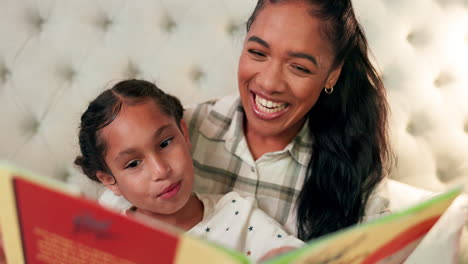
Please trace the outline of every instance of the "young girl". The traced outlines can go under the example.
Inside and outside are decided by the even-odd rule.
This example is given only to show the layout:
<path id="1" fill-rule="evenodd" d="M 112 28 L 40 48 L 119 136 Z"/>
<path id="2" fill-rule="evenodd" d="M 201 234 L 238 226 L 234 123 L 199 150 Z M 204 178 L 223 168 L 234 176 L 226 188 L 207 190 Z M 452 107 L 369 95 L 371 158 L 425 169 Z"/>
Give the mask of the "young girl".
<path id="1" fill-rule="evenodd" d="M 256 207 L 254 199 L 240 197 L 237 193 L 231 192 L 224 196 L 200 195 L 192 193 L 194 177 L 194 168 L 190 153 L 191 144 L 188 137 L 187 124 L 182 120 L 183 109 L 178 99 L 165 93 L 149 82 L 138 80 L 121 81 L 110 89 L 105 91 L 92 101 L 82 116 L 79 139 L 82 156 L 77 157 L 75 162 L 90 179 L 102 183 L 117 196 L 122 196 L 130 202 L 122 211 L 126 216 L 142 219 L 142 215 L 174 225 L 194 235 L 208 239 L 245 253 L 255 260 L 272 251 L 277 252 L 304 245 L 301 241 L 285 232 L 280 225 Z"/>

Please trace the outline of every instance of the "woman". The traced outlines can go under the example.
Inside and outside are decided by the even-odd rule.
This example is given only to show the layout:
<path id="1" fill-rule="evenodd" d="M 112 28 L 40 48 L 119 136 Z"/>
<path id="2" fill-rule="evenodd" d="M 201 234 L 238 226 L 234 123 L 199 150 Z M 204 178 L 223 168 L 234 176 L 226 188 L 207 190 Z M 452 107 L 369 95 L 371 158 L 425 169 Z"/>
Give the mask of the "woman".
<path id="1" fill-rule="evenodd" d="M 387 132 L 387 105 L 383 83 L 369 60 L 367 43 L 363 32 L 355 17 L 350 0 L 321 1 L 317 0 L 259 0 L 247 24 L 247 34 L 239 61 L 238 74 L 239 95 L 230 96 L 191 107 L 183 114 L 189 128 L 196 177 L 194 190 L 199 193 L 225 194 L 233 190 L 244 195 L 255 195 L 259 207 L 282 224 L 289 233 L 297 235 L 301 240 L 308 240 L 354 224 L 387 210 L 388 202 L 379 190 L 387 171 L 391 157 Z M 100 198 L 103 203 L 117 207 L 119 202 L 107 194 Z"/>
<path id="2" fill-rule="evenodd" d="M 238 74 L 239 95 L 231 96 L 199 105 L 186 111 L 184 118 L 188 121 L 196 173 L 195 190 L 199 192 L 226 193 L 232 190 L 249 195 L 255 195 L 261 208 L 285 226 L 287 230 L 303 240 L 311 239 L 359 222 L 366 216 L 381 213 L 386 210 L 387 202 L 377 194 L 377 187 L 385 177 L 391 156 L 387 132 L 387 105 L 384 88 L 380 78 L 369 60 L 367 43 L 363 32 L 355 17 L 350 0 L 321 1 L 315 0 L 259 0 L 253 13 L 247 22 L 247 34 L 239 61 Z"/>

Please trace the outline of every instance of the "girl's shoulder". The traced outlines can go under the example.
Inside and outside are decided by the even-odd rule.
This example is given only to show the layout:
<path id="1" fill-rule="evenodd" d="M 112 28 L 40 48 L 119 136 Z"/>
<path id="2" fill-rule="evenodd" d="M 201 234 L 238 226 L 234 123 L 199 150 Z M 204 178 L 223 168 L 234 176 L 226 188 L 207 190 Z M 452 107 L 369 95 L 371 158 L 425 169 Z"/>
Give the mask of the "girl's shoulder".
<path id="1" fill-rule="evenodd" d="M 257 207 L 257 204 L 255 198 L 250 196 L 242 196 L 236 192 L 230 192 L 224 195 L 218 194 L 197 194 L 198 198 L 202 201 L 205 207 L 205 210 L 212 212 L 218 212 L 230 207 L 237 208 L 243 207 L 244 208 L 248 208 Z"/>

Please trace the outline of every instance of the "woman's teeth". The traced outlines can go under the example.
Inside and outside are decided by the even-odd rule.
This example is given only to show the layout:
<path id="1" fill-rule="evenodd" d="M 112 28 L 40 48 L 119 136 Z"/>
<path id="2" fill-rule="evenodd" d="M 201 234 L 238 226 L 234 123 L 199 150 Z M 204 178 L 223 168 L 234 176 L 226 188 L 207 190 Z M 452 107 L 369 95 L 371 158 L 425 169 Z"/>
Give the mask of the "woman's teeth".
<path id="1" fill-rule="evenodd" d="M 273 113 L 281 111 L 286 108 L 287 104 L 288 103 L 279 103 L 267 100 L 256 95 L 255 97 L 255 101 L 256 105 L 260 111 L 267 113 Z"/>

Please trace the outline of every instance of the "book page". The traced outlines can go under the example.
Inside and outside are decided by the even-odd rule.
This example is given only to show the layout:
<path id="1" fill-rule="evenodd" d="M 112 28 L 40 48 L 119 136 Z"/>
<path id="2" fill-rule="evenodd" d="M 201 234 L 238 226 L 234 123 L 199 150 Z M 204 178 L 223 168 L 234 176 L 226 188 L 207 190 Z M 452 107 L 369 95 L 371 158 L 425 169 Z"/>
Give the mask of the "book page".
<path id="1" fill-rule="evenodd" d="M 364 224 L 353 226 L 310 242 L 303 248 L 280 257 L 268 262 L 270 264 L 289 263 L 306 264 L 323 263 L 332 264 L 345 263 L 350 264 L 357 263 L 368 264 L 372 263 L 391 264 L 402 263 L 420 242 L 424 236 L 432 227 L 453 201 L 461 192 L 461 188 L 457 188 L 439 195 L 429 200 L 416 205 L 403 211 L 394 213 Z"/>

